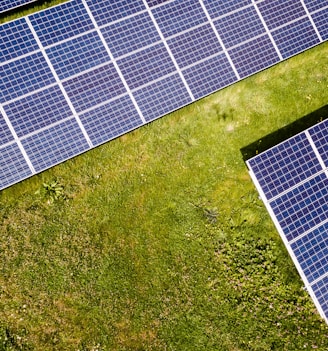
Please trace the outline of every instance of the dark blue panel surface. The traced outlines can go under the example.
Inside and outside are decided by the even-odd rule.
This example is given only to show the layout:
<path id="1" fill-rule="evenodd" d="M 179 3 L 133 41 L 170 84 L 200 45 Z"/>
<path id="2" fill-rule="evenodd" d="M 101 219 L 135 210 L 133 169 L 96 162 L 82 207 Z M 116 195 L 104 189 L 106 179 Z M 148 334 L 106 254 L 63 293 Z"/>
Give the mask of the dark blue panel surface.
<path id="1" fill-rule="evenodd" d="M 307 18 L 297 21 L 278 29 L 274 31 L 272 31 L 272 35 L 284 59 L 294 55 L 307 49 L 319 43 L 319 39 L 309 19 Z"/>
<path id="2" fill-rule="evenodd" d="M 309 132 L 312 139 L 326 167 L 328 167 L 328 120 L 326 120 L 321 123 L 309 129 Z"/>
<path id="3" fill-rule="evenodd" d="M 271 202 L 271 206 L 276 217 L 288 241 L 290 241 L 319 224 L 328 219 L 328 181 L 327 177 L 323 172 L 321 174 L 311 179 Z"/>
<path id="4" fill-rule="evenodd" d="M 248 7 L 244 9 L 226 16 L 214 21 L 214 24 L 226 48 L 228 48 L 243 42 L 261 34 L 265 33 L 265 29 L 254 7 Z"/>
<path id="5" fill-rule="evenodd" d="M 39 49 L 37 43 L 24 18 L 4 24 L 0 27 L 0 64 L 8 60 L 13 59 L 20 56 Z"/>
<path id="6" fill-rule="evenodd" d="M 92 110 L 80 115 L 81 120 L 94 146 L 96 146 L 142 125 L 142 121 L 129 96 L 124 96 Z"/>
<path id="7" fill-rule="evenodd" d="M 173 38 L 168 40 L 167 42 L 176 61 L 180 68 L 187 66 L 210 56 L 219 52 L 223 50 L 210 24 L 206 24 L 202 26 L 179 35 Z"/>
<path id="8" fill-rule="evenodd" d="M 204 2 L 206 8 L 212 19 L 216 18 L 216 17 L 224 15 L 231 12 L 232 11 L 243 8 L 244 7 L 252 4 L 252 0 L 228 0 L 230 1 L 224 0 L 206 0 L 202 1 Z"/>
<path id="9" fill-rule="evenodd" d="M 328 8 L 325 9 L 316 13 L 312 15 L 313 20 L 321 36 L 322 40 L 327 40 L 328 38 L 328 27 L 327 23 L 328 13 Z"/>
<path id="10" fill-rule="evenodd" d="M 105 27 L 101 31 L 112 53 L 115 58 L 146 46 L 161 40 L 161 39 L 148 13 L 143 13 Z"/>
<path id="11" fill-rule="evenodd" d="M 4 103 L 18 97 L 55 82 L 56 81 L 41 52 L 7 63 L 0 67 L 1 72 L 0 89 L 0 103 Z"/>
<path id="12" fill-rule="evenodd" d="M 328 5 L 327 2 L 327 0 L 304 0 L 304 2 L 308 10 L 311 12 L 321 9 L 322 9 Z"/>
<path id="13" fill-rule="evenodd" d="M 199 63 L 183 71 L 184 76 L 193 94 L 196 99 L 203 97 L 238 80 L 225 54 L 222 53 L 216 56 L 205 61 Z"/>
<path id="14" fill-rule="evenodd" d="M 1 0 L 0 5 L 0 13 L 11 10 L 13 9 L 21 6 L 26 5 L 35 1 L 37 0 Z"/>
<path id="15" fill-rule="evenodd" d="M 302 237 L 295 242 L 290 245 L 306 277 L 310 283 L 317 279 L 328 272 L 328 223 L 325 224 L 316 229 L 308 234 Z"/>
<path id="16" fill-rule="evenodd" d="M 148 4 L 149 7 L 151 7 L 162 4 L 165 2 L 169 1 L 171 0 L 146 0 Z"/>
<path id="17" fill-rule="evenodd" d="M 186 88 L 178 74 L 170 76 L 138 90 L 133 94 L 147 122 L 170 112 L 192 102 L 191 98 L 188 93 Z"/>
<path id="18" fill-rule="evenodd" d="M 100 103 L 104 102 L 121 94 L 126 93 L 126 90 L 113 64 L 111 63 L 104 66 L 100 67 L 64 82 L 63 85 L 76 111 L 79 112 L 92 107 Z"/>
<path id="19" fill-rule="evenodd" d="M 13 102 L 5 107 L 5 110 L 10 121 L 15 130 L 16 134 L 21 137 L 39 129 L 46 127 L 60 120 L 68 117 L 72 115 L 72 113 L 58 85 L 47 89 Z"/>
<path id="20" fill-rule="evenodd" d="M 73 0 L 73 1 L 65 3 L 31 15 L 29 17 L 34 28 L 43 46 L 47 46 L 69 38 L 75 35 L 80 34 L 88 30 L 94 29 L 92 22 L 82 2 L 78 0 Z"/>
<path id="21" fill-rule="evenodd" d="M 241 78 L 248 76 L 268 67 L 280 61 L 279 57 L 268 35 L 263 36 L 243 44 L 230 50 L 229 52 L 232 60 Z"/>
<path id="22" fill-rule="evenodd" d="M 14 143 L 0 148 L 0 190 L 14 183 L 18 182 L 23 179 L 32 175 L 32 173 L 19 148 L 16 143 Z"/>
<path id="23" fill-rule="evenodd" d="M 60 79 L 64 79 L 71 76 L 79 73 L 103 63 L 110 61 L 110 58 L 100 38 L 96 32 L 92 32 L 82 36 L 52 47 L 46 50 L 48 56 L 56 72 Z"/>
<path id="24" fill-rule="evenodd" d="M 123 74 L 126 81 L 131 89 L 141 86 L 158 78 L 175 71 L 175 67 L 164 45 L 161 43 L 127 57 L 118 60 L 117 62 Z"/>
<path id="25" fill-rule="evenodd" d="M 88 144 L 81 131 L 75 119 L 73 118 L 33 135 L 22 140 L 22 143 L 36 171 L 39 172 L 85 151 L 89 149 Z"/>
<path id="26" fill-rule="evenodd" d="M 198 0 L 176 0 L 154 9 L 152 12 L 164 36 L 168 37 L 172 35 L 191 28 L 197 25 L 207 22 L 207 18 Z"/>
<path id="27" fill-rule="evenodd" d="M 312 288 L 315 295 L 326 317 L 328 318 L 328 278 L 327 276 L 322 279 L 316 283 L 312 285 Z"/>
<path id="28" fill-rule="evenodd" d="M 260 154 L 249 161 L 249 163 L 267 199 L 269 200 L 292 187 L 321 171 L 322 168 L 304 132 Z"/>
<path id="29" fill-rule="evenodd" d="M 10 141 L 14 140 L 13 136 L 2 114 L 0 114 L 0 146 L 5 144 Z"/>
<path id="30" fill-rule="evenodd" d="M 302 5 L 301 1 L 297 0 L 298 1 L 292 0 L 266 0 L 258 3 L 258 7 L 269 29 L 271 30 L 285 24 L 298 18 L 306 15 L 305 9 Z"/>
<path id="31" fill-rule="evenodd" d="M 138 12 L 146 10 L 142 0 L 101 0 L 103 1 L 95 0 L 87 0 L 87 3 L 98 25 L 99 26 L 104 25 L 109 23 L 134 14 Z"/>

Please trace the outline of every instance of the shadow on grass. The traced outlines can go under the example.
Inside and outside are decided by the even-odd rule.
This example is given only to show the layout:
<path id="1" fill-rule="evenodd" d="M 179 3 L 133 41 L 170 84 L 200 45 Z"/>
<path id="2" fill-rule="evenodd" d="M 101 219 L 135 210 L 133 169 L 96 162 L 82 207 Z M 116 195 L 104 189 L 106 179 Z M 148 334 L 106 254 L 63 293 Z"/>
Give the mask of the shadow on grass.
<path id="1" fill-rule="evenodd" d="M 326 105 L 313 112 L 282 128 L 261 138 L 254 142 L 240 149 L 244 160 L 245 161 L 268 149 L 289 138 L 299 133 L 324 120 L 328 118 L 328 105 Z"/>

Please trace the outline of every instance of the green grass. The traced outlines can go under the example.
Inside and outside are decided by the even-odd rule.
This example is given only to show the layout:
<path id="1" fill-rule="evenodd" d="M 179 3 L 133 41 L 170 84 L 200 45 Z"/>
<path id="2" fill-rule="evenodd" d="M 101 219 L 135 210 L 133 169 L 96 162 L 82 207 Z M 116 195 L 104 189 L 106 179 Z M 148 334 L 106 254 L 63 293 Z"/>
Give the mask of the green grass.
<path id="1" fill-rule="evenodd" d="M 131 133 L 0 192 L 0 350 L 220 350 L 224 351 L 255 350 L 328 350 L 328 328 L 318 314 L 309 296 L 302 288 L 302 282 L 249 177 L 239 149 L 327 104 L 328 98 L 328 47 L 326 43 L 212 95 Z M 62 186 L 58 200 L 42 185 L 55 180 Z"/>

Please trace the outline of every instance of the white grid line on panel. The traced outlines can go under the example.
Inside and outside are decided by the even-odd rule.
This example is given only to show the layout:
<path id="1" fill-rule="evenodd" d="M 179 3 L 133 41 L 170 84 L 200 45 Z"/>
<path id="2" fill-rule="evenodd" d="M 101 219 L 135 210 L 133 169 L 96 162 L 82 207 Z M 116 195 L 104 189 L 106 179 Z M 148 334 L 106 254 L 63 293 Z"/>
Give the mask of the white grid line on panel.
<path id="1" fill-rule="evenodd" d="M 22 154 L 30 169 L 33 175 L 37 173 L 34 168 L 26 152 L 11 123 L 3 107 L 0 104 L 0 110 L 7 124 L 7 125 L 11 132 Z"/>
<path id="2" fill-rule="evenodd" d="M 183 74 L 173 55 L 171 50 L 168 45 L 166 40 L 157 22 L 150 9 L 146 0 L 143 0 L 145 7 L 146 7 L 151 18 L 162 41 L 169 55 L 173 62 L 175 67 L 181 78 L 187 90 L 190 97 L 191 97 L 192 101 L 195 101 L 195 98 Z"/>
<path id="3" fill-rule="evenodd" d="M 144 125 L 146 121 L 134 97 L 122 73 L 108 46 L 101 32 L 100 28 L 94 18 L 89 7 L 88 6 L 85 0 L 81 0 L 86 9 L 90 17 L 103 44 L 119 76 L 122 81 L 124 86 L 128 93 L 140 117 Z"/>
<path id="4" fill-rule="evenodd" d="M 268 27 L 259 9 L 255 0 L 252 0 L 252 2 L 257 13 L 260 18 L 261 21 L 276 51 L 279 57 L 280 61 L 283 61 L 283 57 Z"/>
<path id="5" fill-rule="evenodd" d="M 312 139 L 308 130 L 306 130 L 305 133 L 310 144 L 320 164 L 324 171 L 326 168 L 325 164 L 320 154 L 317 149 L 313 140 Z"/>
<path id="6" fill-rule="evenodd" d="M 26 19 L 27 23 L 37 42 L 46 61 L 57 82 L 59 87 L 65 98 L 72 112 L 72 113 L 76 120 L 88 144 L 90 148 L 93 147 L 92 143 L 81 121 L 80 120 L 78 115 L 63 86 L 45 50 L 42 45 L 42 44 L 37 35 L 28 17 L 26 17 Z"/>
<path id="7" fill-rule="evenodd" d="M 321 43 L 322 41 L 323 43 L 323 40 L 320 33 L 317 28 L 309 11 L 307 7 L 304 2 L 304 0 L 300 0 L 301 3 L 306 12 L 307 15 L 316 33 Z"/>
<path id="8" fill-rule="evenodd" d="M 232 68 L 238 80 L 240 80 L 241 79 L 239 74 L 231 58 L 229 53 L 224 44 L 210 16 L 203 2 L 203 0 L 199 0 L 201 6 L 206 15 L 207 18 L 217 38 Z"/>

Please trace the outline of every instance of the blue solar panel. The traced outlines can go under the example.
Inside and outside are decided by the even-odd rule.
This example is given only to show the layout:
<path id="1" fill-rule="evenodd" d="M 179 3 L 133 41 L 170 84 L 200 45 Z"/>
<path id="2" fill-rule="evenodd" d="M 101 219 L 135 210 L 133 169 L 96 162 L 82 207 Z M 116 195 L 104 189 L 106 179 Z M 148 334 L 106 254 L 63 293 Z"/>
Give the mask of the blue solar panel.
<path id="1" fill-rule="evenodd" d="M 0 7 L 0 13 L 2 13 L 11 10 L 15 8 L 29 4 L 37 0 L 1 0 Z"/>
<path id="2" fill-rule="evenodd" d="M 95 32 L 91 32 L 84 35 L 51 47 L 46 50 L 48 56 L 56 72 L 60 79 L 64 79 L 90 69 L 111 60 L 99 36 Z"/>
<path id="3" fill-rule="evenodd" d="M 115 58 L 149 45 L 160 41 L 161 39 L 148 13 L 143 13 L 139 15 L 117 22 L 102 29 L 102 33 L 112 53 Z"/>
<path id="4" fill-rule="evenodd" d="M 309 292 L 322 316 L 328 321 L 328 297 L 326 293 L 328 286 L 328 178 L 327 170 L 328 144 L 328 119 L 252 158 L 247 163 L 252 177 L 286 246 L 289 250 Z"/>
<path id="5" fill-rule="evenodd" d="M 126 93 L 126 90 L 113 64 L 109 63 L 86 73 L 63 82 L 63 85 L 76 111 L 80 112 L 106 101 L 119 95 Z"/>
<path id="6" fill-rule="evenodd" d="M 145 117 L 147 122 L 152 120 L 192 102 L 192 101 L 179 75 L 180 74 L 174 74 L 152 84 L 137 90 L 134 95 L 139 106 Z"/>
<path id="7" fill-rule="evenodd" d="M 39 172 L 85 151 L 89 149 L 89 146 L 78 124 L 74 118 L 73 118 L 34 134 L 31 134 L 29 137 L 22 139 L 22 144 L 29 158 L 33 165 L 36 172 Z"/>
<path id="8" fill-rule="evenodd" d="M 6 113 L 18 137 L 22 137 L 37 130 L 41 129 L 70 116 L 72 116 L 72 112 L 70 109 L 66 100 L 58 86 L 54 86 L 25 97 L 9 104 L 4 107 Z"/>
<path id="9" fill-rule="evenodd" d="M 203 0 L 70 0 L 64 3 L 0 26 L 0 98 L 1 110 L 0 129 L 1 145 L 5 147 L 16 141 L 24 161 L 33 173 L 40 171 L 87 149 L 92 145 L 96 146 L 239 80 L 281 61 L 282 57 L 287 57 L 310 47 L 327 38 L 327 4 L 319 0 L 256 1 L 250 0 Z M 74 138 L 68 134 L 65 125 L 75 125 L 75 135 L 83 143 L 77 147 Z M 24 176 L 10 177 L 11 182 L 5 182 L 6 186 L 27 176 L 23 170 Z M 308 172 L 316 172 L 318 165 L 309 165 Z M 66 153 L 61 151 L 64 146 L 68 149 Z M 263 21 L 270 28 L 269 34 Z M 314 22 L 318 28 L 312 28 Z"/>
<path id="10" fill-rule="evenodd" d="M 180 68 L 185 67 L 209 57 L 213 55 L 223 51 L 223 50 L 214 32 L 209 24 L 205 24 L 200 27 L 198 27 L 187 32 L 174 37 L 168 40 L 167 42 L 176 61 Z"/>
<path id="11" fill-rule="evenodd" d="M 309 19 L 302 19 L 304 20 L 299 20 L 276 30 L 272 31 L 272 35 L 283 57 L 286 58 L 294 55 L 306 49 L 319 43 L 319 39 Z"/>
<path id="12" fill-rule="evenodd" d="M 142 125 L 143 123 L 131 99 L 128 95 L 121 97 L 80 115 L 81 120 L 94 146 L 96 146 Z"/>

